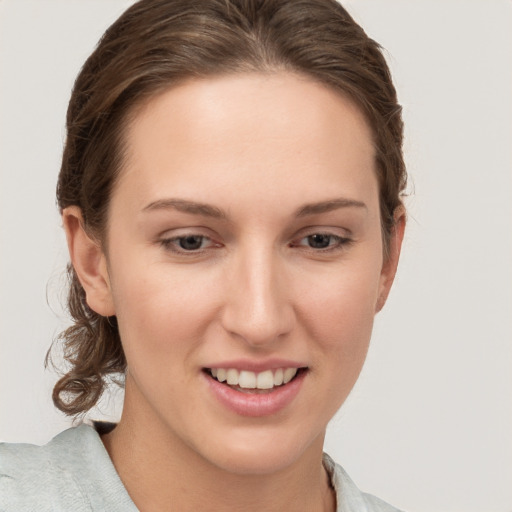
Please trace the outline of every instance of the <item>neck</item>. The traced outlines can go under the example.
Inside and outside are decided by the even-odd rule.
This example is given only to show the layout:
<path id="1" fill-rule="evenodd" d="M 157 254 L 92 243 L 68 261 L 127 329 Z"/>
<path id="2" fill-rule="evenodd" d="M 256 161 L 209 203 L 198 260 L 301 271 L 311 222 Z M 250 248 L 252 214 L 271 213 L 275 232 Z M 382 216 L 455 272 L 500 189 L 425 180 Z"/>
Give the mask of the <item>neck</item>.
<path id="1" fill-rule="evenodd" d="M 283 469 L 263 474 L 239 474 L 217 467 L 179 440 L 153 416 L 137 414 L 135 421 L 126 400 L 120 424 L 110 433 L 101 437 L 122 481 L 135 504 L 141 512 L 167 510 L 179 510 L 184 512 L 213 509 L 219 512 L 231 512 L 238 510 L 249 512 L 293 510 L 297 512 L 333 512 L 336 508 L 334 495 L 329 478 L 322 464 L 323 435 L 302 453 L 294 463 Z"/>

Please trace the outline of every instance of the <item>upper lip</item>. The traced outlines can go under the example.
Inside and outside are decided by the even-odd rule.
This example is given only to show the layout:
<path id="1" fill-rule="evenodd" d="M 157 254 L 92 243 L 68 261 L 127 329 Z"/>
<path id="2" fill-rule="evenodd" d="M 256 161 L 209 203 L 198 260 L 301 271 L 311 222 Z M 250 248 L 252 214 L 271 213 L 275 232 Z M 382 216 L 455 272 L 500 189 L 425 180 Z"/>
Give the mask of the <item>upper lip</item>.
<path id="1" fill-rule="evenodd" d="M 306 368 L 308 365 L 301 362 L 285 359 L 280 359 L 275 358 L 258 361 L 243 359 L 214 362 L 210 365 L 204 367 L 207 368 L 221 368 L 228 369 L 233 368 L 242 371 L 242 370 L 256 372 L 254 373 L 262 372 L 266 370 L 276 370 L 280 368 Z"/>

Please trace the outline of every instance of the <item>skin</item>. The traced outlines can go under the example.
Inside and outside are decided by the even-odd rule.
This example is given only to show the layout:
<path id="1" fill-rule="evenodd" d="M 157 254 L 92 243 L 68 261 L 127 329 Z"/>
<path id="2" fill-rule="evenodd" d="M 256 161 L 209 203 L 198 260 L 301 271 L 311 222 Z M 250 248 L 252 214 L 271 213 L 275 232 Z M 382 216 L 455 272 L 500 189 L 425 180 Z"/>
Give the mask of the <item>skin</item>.
<path id="1" fill-rule="evenodd" d="M 128 364 L 124 411 L 118 427 L 102 439 L 131 497 L 140 510 L 260 510 L 333 511 L 336 503 L 321 461 L 326 426 L 352 389 L 366 357 L 374 316 L 384 303 L 395 275 L 405 223 L 403 211 L 397 209 L 388 258 L 384 261 L 372 133 L 360 111 L 345 97 L 309 79 L 289 73 L 231 75 L 187 82 L 153 98 L 140 110 L 127 131 L 129 153 L 109 207 L 107 250 L 85 233 L 77 206 L 62 212 L 71 256 L 91 308 L 102 315 L 116 315 Z M 219 404 L 205 383 L 203 369 L 219 361 L 243 360 L 262 361 L 275 357 L 301 362 L 308 369 L 297 397 L 283 409 L 267 417 L 244 417 Z M 204 203 L 223 213 L 218 218 L 201 208 L 188 212 L 168 199 Z M 186 235 L 202 236 L 200 250 L 186 252 L 179 244 Z M 311 234 L 327 234 L 328 248 L 311 247 Z"/>

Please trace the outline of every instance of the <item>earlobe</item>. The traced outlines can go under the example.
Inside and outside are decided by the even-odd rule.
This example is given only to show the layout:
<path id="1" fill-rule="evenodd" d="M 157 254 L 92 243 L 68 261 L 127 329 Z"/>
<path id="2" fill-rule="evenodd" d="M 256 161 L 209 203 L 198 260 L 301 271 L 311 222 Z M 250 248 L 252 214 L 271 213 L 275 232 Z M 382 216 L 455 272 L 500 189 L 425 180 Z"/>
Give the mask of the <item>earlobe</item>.
<path id="1" fill-rule="evenodd" d="M 70 257 L 73 266 L 82 286 L 85 291 L 87 304 L 94 311 L 102 316 L 111 316 L 115 314 L 111 291 L 106 258 L 99 242 L 91 238 L 84 228 L 82 214 L 79 206 L 71 206 L 64 209 L 62 213 L 63 226 L 65 230 Z"/>
<path id="2" fill-rule="evenodd" d="M 399 260 L 406 222 L 405 208 L 400 206 L 395 209 L 394 216 L 394 226 L 390 236 L 388 253 L 383 263 L 379 289 L 379 295 L 377 300 L 375 309 L 376 313 L 380 311 L 385 304 L 395 277 Z"/>

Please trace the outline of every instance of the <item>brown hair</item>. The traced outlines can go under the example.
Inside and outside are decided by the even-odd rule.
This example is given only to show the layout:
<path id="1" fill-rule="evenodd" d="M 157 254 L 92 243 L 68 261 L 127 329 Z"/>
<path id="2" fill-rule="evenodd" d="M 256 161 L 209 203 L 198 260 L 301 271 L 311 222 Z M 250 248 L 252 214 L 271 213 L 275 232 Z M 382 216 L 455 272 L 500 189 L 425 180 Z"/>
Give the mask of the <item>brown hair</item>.
<path id="1" fill-rule="evenodd" d="M 77 204 L 82 212 L 85 229 L 105 246 L 105 230 L 109 200 L 123 161 L 123 131 L 136 107 L 152 96 L 188 78 L 249 71 L 270 72 L 285 70 L 306 75 L 347 95 L 361 108 L 373 130 L 380 195 L 380 207 L 385 248 L 393 227 L 395 209 L 400 205 L 406 179 L 402 150 L 403 130 L 400 107 L 387 65 L 379 47 L 335 0 L 141 0 L 128 9 L 106 32 L 84 65 L 75 83 L 67 114 L 67 136 L 57 190 L 59 209 Z M 95 404 L 103 392 L 108 378 L 125 372 L 126 362 L 115 318 L 103 318 L 88 307 L 83 289 L 71 265 L 68 265 L 70 287 L 67 307 L 75 323 L 59 336 L 64 345 L 64 356 L 71 368 L 55 385 L 53 397 L 56 407 L 70 415 L 84 413 Z"/>

